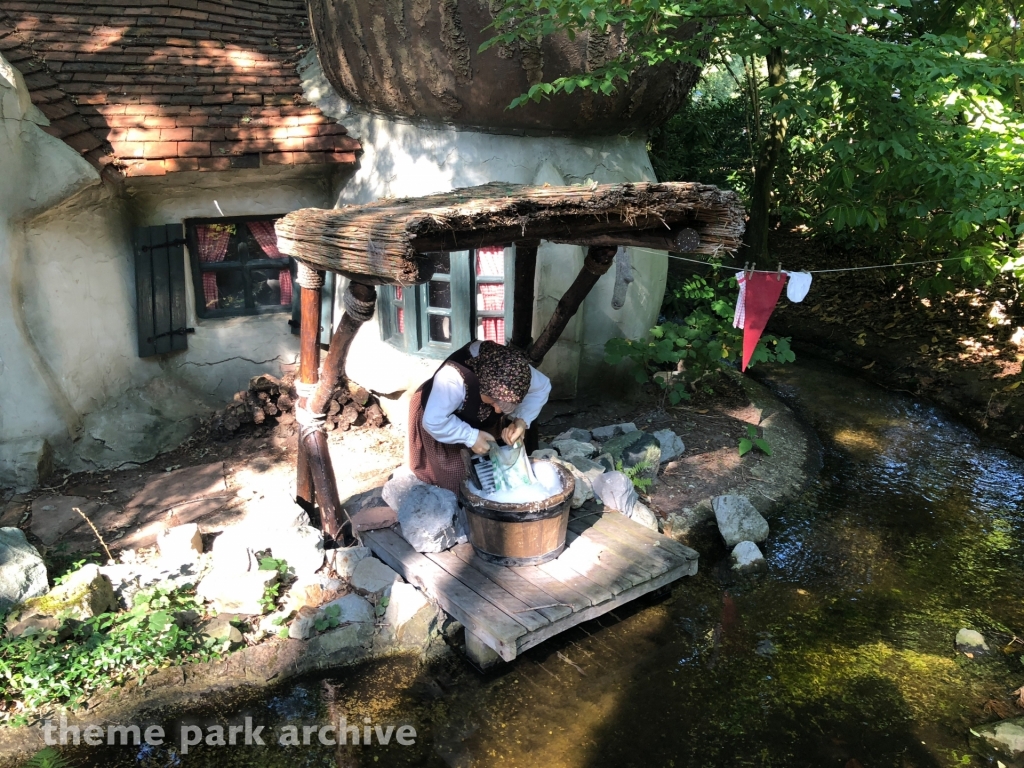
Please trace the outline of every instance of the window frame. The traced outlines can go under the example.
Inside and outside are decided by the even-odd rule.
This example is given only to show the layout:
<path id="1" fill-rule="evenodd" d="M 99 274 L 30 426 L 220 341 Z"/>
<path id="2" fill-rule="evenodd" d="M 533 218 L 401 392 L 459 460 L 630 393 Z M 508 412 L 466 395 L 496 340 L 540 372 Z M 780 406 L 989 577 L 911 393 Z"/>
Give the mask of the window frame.
<path id="1" fill-rule="evenodd" d="M 382 286 L 379 295 L 379 323 L 382 340 L 408 354 L 437 359 L 443 359 L 475 339 L 480 318 L 503 316 L 505 321 L 505 344 L 511 337 L 512 311 L 514 287 L 515 247 L 511 245 L 504 248 L 504 274 L 501 279 L 489 276 L 478 278 L 475 269 L 476 249 L 450 251 L 450 271 L 448 275 L 439 275 L 423 284 L 402 287 L 402 299 L 396 299 L 395 286 Z M 478 310 L 476 298 L 478 284 L 504 283 L 504 312 Z M 446 309 L 429 306 L 429 285 L 431 281 L 451 283 L 451 308 Z M 431 315 L 451 316 L 451 342 L 438 342 L 430 340 L 429 319 Z M 397 309 L 404 310 L 404 333 L 398 330 Z"/>
<path id="2" fill-rule="evenodd" d="M 186 244 L 188 248 L 192 275 L 196 316 L 201 319 L 253 316 L 271 314 L 292 313 L 297 292 L 296 273 L 296 262 L 292 257 L 286 257 L 292 280 L 293 289 L 292 304 L 269 306 L 255 304 L 253 296 L 251 270 L 282 269 L 282 259 L 251 259 L 244 263 L 236 261 L 209 263 L 200 262 L 196 226 L 215 224 L 225 225 L 240 224 L 257 221 L 276 221 L 287 214 L 270 214 L 207 218 L 192 218 L 184 220 Z M 202 276 L 204 272 L 241 271 L 245 287 L 245 307 L 236 309 L 207 309 Z"/>

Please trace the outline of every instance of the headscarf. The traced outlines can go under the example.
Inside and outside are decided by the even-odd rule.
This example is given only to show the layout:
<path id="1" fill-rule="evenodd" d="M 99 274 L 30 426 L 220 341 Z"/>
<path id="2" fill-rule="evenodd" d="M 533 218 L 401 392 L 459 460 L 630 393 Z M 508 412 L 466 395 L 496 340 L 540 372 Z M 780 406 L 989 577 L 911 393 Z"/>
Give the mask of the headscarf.
<path id="1" fill-rule="evenodd" d="M 483 341 L 480 346 L 479 355 L 468 360 L 465 365 L 475 373 L 479 381 L 481 393 L 497 401 L 503 406 L 513 407 L 521 403 L 529 391 L 532 375 L 530 364 L 524 354 L 514 347 L 500 345 L 491 341 Z"/>

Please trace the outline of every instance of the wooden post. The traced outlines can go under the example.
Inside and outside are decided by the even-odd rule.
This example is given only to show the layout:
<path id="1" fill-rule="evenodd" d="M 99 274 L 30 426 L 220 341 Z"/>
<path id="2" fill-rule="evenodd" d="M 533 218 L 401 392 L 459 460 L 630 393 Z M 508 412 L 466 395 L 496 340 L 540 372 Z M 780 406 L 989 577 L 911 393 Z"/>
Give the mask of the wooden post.
<path id="1" fill-rule="evenodd" d="M 529 353 L 533 366 L 539 366 L 546 354 L 557 340 L 586 297 L 602 275 L 606 273 L 613 263 L 618 248 L 614 246 L 590 246 L 583 267 L 572 284 L 559 301 L 546 327 L 530 349 Z"/>
<path id="2" fill-rule="evenodd" d="M 344 296 L 345 313 L 332 337 L 321 375 L 312 393 L 308 398 L 303 420 L 309 419 L 309 424 L 302 426 L 301 435 L 320 510 L 321 526 L 326 538 L 338 542 L 345 536 L 341 521 L 343 514 L 323 423 L 324 410 L 331 395 L 343 377 L 348 352 L 355 334 L 364 322 L 372 318 L 376 301 L 376 288 L 350 281 Z M 354 532 L 350 530 L 347 537 L 352 538 Z"/>
<path id="3" fill-rule="evenodd" d="M 313 270 L 299 262 L 296 280 L 300 286 L 300 361 L 298 394 L 299 398 L 298 406 L 305 407 L 308 396 L 317 382 L 320 360 L 320 329 L 321 293 L 325 272 Z M 297 453 L 296 497 L 299 502 L 311 509 L 315 501 L 315 490 L 304 442 L 300 437 Z"/>
<path id="4" fill-rule="evenodd" d="M 528 349 L 532 340 L 532 331 L 535 296 L 535 288 L 537 253 L 540 241 L 536 240 L 515 242 L 515 264 L 511 345 L 523 350 Z"/>

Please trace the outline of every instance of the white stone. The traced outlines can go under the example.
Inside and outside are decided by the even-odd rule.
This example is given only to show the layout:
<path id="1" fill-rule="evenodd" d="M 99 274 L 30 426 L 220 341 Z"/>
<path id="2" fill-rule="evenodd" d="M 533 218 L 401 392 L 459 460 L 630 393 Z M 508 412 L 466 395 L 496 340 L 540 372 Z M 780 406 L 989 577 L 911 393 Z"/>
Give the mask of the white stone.
<path id="1" fill-rule="evenodd" d="M 955 645 L 958 651 L 975 655 L 987 653 L 990 649 L 983 635 L 977 631 L 967 628 L 961 628 L 958 632 L 955 639 Z"/>
<path id="2" fill-rule="evenodd" d="M 552 441 L 552 447 L 557 450 L 560 456 L 567 461 L 577 457 L 590 458 L 597 453 L 597 449 L 593 444 L 576 440 L 571 439 L 556 440 Z"/>
<path id="3" fill-rule="evenodd" d="M 12 606 L 25 600 L 45 594 L 49 589 L 45 564 L 35 547 L 28 543 L 24 533 L 19 528 L 0 528 L 0 615 L 6 613 Z"/>
<path id="4" fill-rule="evenodd" d="M 360 561 L 371 555 L 369 548 L 362 546 L 357 546 L 330 550 L 329 554 L 333 559 L 333 567 L 339 578 L 347 580 L 350 580 L 356 566 Z"/>
<path id="5" fill-rule="evenodd" d="M 316 629 L 315 624 L 317 620 L 319 613 L 318 609 L 310 606 L 305 606 L 300 608 L 288 627 L 288 635 L 290 639 L 306 640 L 312 637 L 316 634 Z"/>
<path id="6" fill-rule="evenodd" d="M 243 643 L 243 637 L 241 633 L 231 622 L 238 617 L 225 613 L 221 613 L 203 626 L 201 631 L 203 636 L 212 638 L 222 642 L 226 641 L 233 645 Z"/>
<path id="7" fill-rule="evenodd" d="M 240 572 L 217 567 L 202 579 L 197 588 L 197 597 L 211 604 L 217 612 L 234 613 L 248 615 L 260 615 L 265 610 L 259 601 L 263 598 L 267 587 L 277 582 L 279 575 L 276 570 L 258 570 Z"/>
<path id="8" fill-rule="evenodd" d="M 368 557 L 358 562 L 349 581 L 353 589 L 360 594 L 370 597 L 379 597 L 389 594 L 393 584 L 401 581 L 401 577 L 392 569 L 376 558 Z"/>
<path id="9" fill-rule="evenodd" d="M 258 567 L 254 561 L 251 543 L 253 539 L 247 527 L 239 526 L 223 531 L 213 540 L 212 550 L 213 568 L 228 571 L 246 572 Z"/>
<path id="10" fill-rule="evenodd" d="M 633 506 L 632 510 L 629 515 L 629 519 L 657 532 L 659 529 L 656 515 L 645 505 L 641 502 L 637 501 Z"/>
<path id="11" fill-rule="evenodd" d="M 202 539 L 198 524 L 190 523 L 185 525 L 175 526 L 165 531 L 158 536 L 157 543 L 161 558 L 165 564 L 182 564 L 195 561 L 203 552 L 203 546 Z"/>
<path id="12" fill-rule="evenodd" d="M 432 553 L 444 551 L 458 544 L 460 536 L 456 528 L 456 518 L 458 511 L 457 499 L 454 493 L 445 489 L 422 483 L 411 488 L 402 499 L 401 506 L 396 509 L 401 534 L 417 552 Z"/>
<path id="13" fill-rule="evenodd" d="M 578 509 L 587 501 L 595 497 L 595 493 L 591 479 L 574 465 L 568 461 L 560 459 L 551 459 L 551 461 L 563 467 L 573 475 L 574 481 L 574 487 L 573 498 L 571 504 L 571 509 Z"/>
<path id="14" fill-rule="evenodd" d="M 751 541 L 740 541 L 733 549 L 730 557 L 732 570 L 744 574 L 766 570 L 767 564 L 757 544 Z"/>
<path id="15" fill-rule="evenodd" d="M 572 427 L 554 438 L 553 442 L 564 440 L 574 440 L 587 443 L 592 439 L 591 431 L 575 427 Z"/>
<path id="16" fill-rule="evenodd" d="M 400 509 L 403 502 L 410 491 L 415 488 L 426 484 L 417 478 L 409 469 L 403 466 L 396 469 L 393 475 L 383 487 L 381 494 L 386 504 L 396 511 Z"/>
<path id="17" fill-rule="evenodd" d="M 620 424 L 612 425 L 595 428 L 591 431 L 593 439 L 603 442 L 620 435 L 630 432 L 638 431 L 634 423 L 622 423 Z"/>
<path id="18" fill-rule="evenodd" d="M 23 605 L 22 618 L 33 615 L 40 615 L 69 617 L 81 620 L 116 610 L 117 602 L 110 580 L 100 572 L 98 564 L 88 564 L 68 576 L 62 583 L 51 590 L 44 596 L 28 600 Z"/>
<path id="19" fill-rule="evenodd" d="M 284 560 L 297 576 L 307 576 L 313 574 L 323 566 L 325 555 L 323 532 L 311 526 L 302 526 L 279 531 L 270 547 L 273 557 Z"/>
<path id="20" fill-rule="evenodd" d="M 769 524 L 746 497 L 735 495 L 723 495 L 713 498 L 712 505 L 719 530 L 727 546 L 732 547 L 743 541 L 762 542 L 769 536 Z"/>
<path id="21" fill-rule="evenodd" d="M 333 608 L 337 608 L 338 613 L 337 619 L 340 625 L 352 623 L 373 623 L 375 618 L 373 606 L 364 598 L 355 594 L 349 594 L 325 604 L 319 608 L 317 615 L 321 618 L 329 616 Z M 395 588 L 412 585 L 394 584 L 390 590 L 393 596 Z"/>
<path id="22" fill-rule="evenodd" d="M 437 610 L 420 590 L 411 584 L 403 583 L 393 585 L 384 617 L 384 621 L 398 644 L 419 647 L 426 643 L 437 622 Z"/>
<path id="23" fill-rule="evenodd" d="M 246 502 L 246 513 L 243 524 L 258 529 L 267 529 L 274 530 L 309 526 L 311 522 L 308 513 L 284 493 L 251 499 Z"/>
<path id="24" fill-rule="evenodd" d="M 663 463 L 678 458 L 685 451 L 685 446 L 682 440 L 676 433 L 669 429 L 664 429 L 653 432 L 652 434 L 659 442 L 661 446 L 661 455 L 660 462 Z"/>

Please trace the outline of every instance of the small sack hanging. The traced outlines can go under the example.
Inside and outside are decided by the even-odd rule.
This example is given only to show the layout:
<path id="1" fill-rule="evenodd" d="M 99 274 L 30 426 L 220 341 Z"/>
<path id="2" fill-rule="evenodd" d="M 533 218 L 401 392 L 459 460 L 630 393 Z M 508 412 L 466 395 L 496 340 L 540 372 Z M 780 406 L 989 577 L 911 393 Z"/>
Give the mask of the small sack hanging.
<path id="1" fill-rule="evenodd" d="M 745 371 L 756 347 L 786 283 L 787 277 L 784 273 L 772 272 L 751 272 L 747 276 L 744 306 L 745 316 L 743 339 L 742 370 Z"/>

